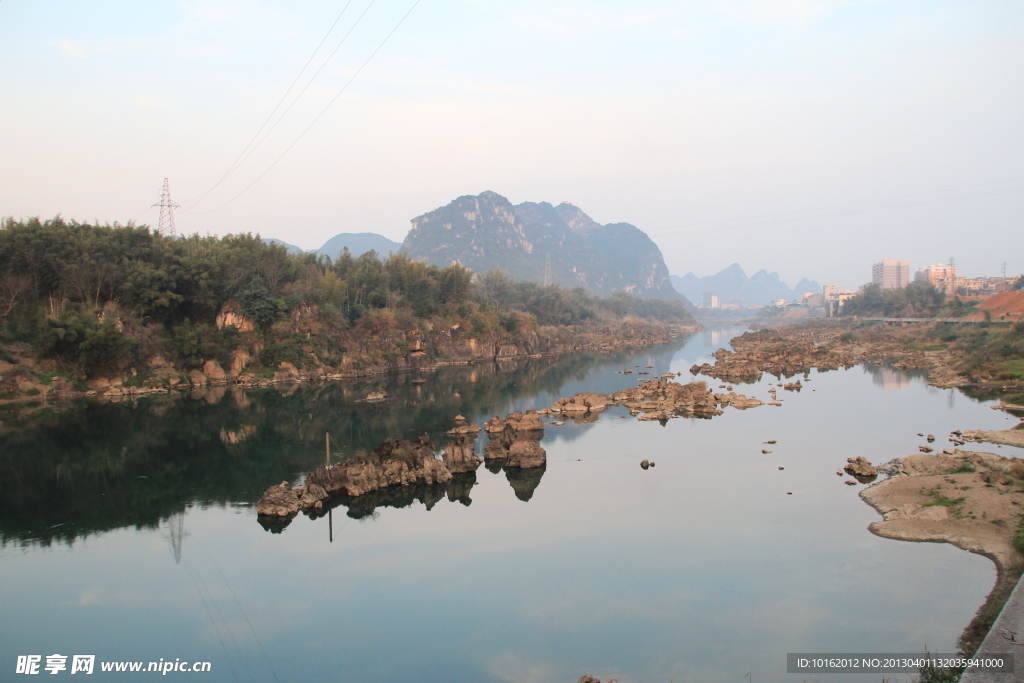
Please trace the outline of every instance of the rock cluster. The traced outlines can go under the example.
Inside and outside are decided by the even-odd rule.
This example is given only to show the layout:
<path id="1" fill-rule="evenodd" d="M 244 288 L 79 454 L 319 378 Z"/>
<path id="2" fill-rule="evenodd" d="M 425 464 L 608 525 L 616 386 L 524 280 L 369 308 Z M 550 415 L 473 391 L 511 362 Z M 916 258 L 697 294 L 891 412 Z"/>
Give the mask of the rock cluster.
<path id="1" fill-rule="evenodd" d="M 640 379 L 638 386 L 627 388 L 609 395 L 593 393 L 579 393 L 574 396 L 560 399 L 538 413 L 555 417 L 570 416 L 577 420 L 587 421 L 609 407 L 619 405 L 626 407 L 632 415 L 643 421 L 663 421 L 680 416 L 690 416 L 709 418 L 722 413 L 722 408 L 729 406 L 742 409 L 764 405 L 762 401 L 736 393 L 729 388 L 728 393 L 713 393 L 704 382 L 691 382 L 686 384 L 670 381 L 675 375 L 670 373 L 658 379 Z M 501 424 L 494 417 L 486 428 L 490 431 L 492 422 L 497 429 Z"/>
<path id="2" fill-rule="evenodd" d="M 449 435 L 468 434 L 477 435 L 482 429 L 477 425 L 472 423 L 468 423 L 462 415 L 457 415 L 454 419 L 456 426 L 447 432 Z"/>
<path id="3" fill-rule="evenodd" d="M 365 455 L 355 457 L 341 464 L 322 465 L 306 476 L 304 487 L 292 488 L 286 481 L 271 487 L 265 492 L 257 505 L 257 514 L 262 517 L 291 517 L 301 510 L 318 509 L 333 495 L 360 496 L 386 487 L 422 484 L 445 484 L 451 480 L 454 472 L 460 473 L 474 471 L 481 461 L 474 453 L 473 444 L 464 434 L 446 449 L 444 462 L 435 457 L 432 442 L 427 434 L 413 441 L 389 439 Z"/>
<path id="4" fill-rule="evenodd" d="M 498 461 L 507 468 L 530 468 L 541 467 L 546 464 L 546 451 L 538 444 L 543 436 L 544 423 L 537 411 L 530 410 L 525 413 L 517 412 L 510 414 L 502 421 L 495 417 L 488 423 L 487 429 L 490 440 L 485 449 L 484 458 L 489 461 Z M 494 429 L 499 423 L 503 426 L 500 431 Z"/>
<path id="5" fill-rule="evenodd" d="M 858 456 L 854 458 L 848 458 L 847 463 L 842 470 L 859 480 L 864 479 L 868 479 L 876 477 L 878 473 L 877 469 L 871 465 L 870 461 L 863 457 Z"/>

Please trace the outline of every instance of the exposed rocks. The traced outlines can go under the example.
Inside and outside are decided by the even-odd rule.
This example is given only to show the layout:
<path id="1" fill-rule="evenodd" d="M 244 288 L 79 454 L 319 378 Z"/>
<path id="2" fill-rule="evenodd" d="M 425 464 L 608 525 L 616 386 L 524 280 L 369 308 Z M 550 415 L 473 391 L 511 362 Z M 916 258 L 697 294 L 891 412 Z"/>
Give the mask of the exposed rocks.
<path id="1" fill-rule="evenodd" d="M 848 458 L 847 463 L 844 467 L 844 471 L 859 480 L 864 479 L 871 479 L 877 476 L 878 472 L 866 458 L 858 456 L 854 458 Z"/>
<path id="2" fill-rule="evenodd" d="M 641 461 L 640 465 L 642 469 L 646 470 L 650 467 L 650 462 L 646 459 L 645 459 Z"/>
<path id="3" fill-rule="evenodd" d="M 208 360 L 203 364 L 202 372 L 208 379 L 217 382 L 223 382 L 227 377 L 227 375 L 221 366 L 216 361 Z"/>
<path id="4" fill-rule="evenodd" d="M 429 436 L 425 434 L 413 442 L 389 439 L 365 455 L 355 457 L 341 464 L 322 465 L 306 476 L 305 486 L 293 489 L 285 482 L 271 487 L 264 494 L 257 506 L 259 516 L 284 517 L 293 515 L 299 511 L 319 507 L 333 495 L 359 496 L 375 490 L 398 485 L 406 486 L 419 483 L 432 484 L 443 484 L 452 479 L 452 473 L 445 463 L 435 457 Z M 475 456 L 470 445 L 467 452 L 464 443 L 453 450 L 452 463 L 465 469 Z"/>
<path id="5" fill-rule="evenodd" d="M 449 435 L 467 434 L 471 434 L 475 435 L 480 433 L 481 429 L 478 425 L 471 423 L 467 423 L 466 418 L 461 415 L 457 415 L 454 419 L 456 426 L 447 432 Z"/>
<path id="6" fill-rule="evenodd" d="M 488 432 L 490 440 L 485 449 L 484 459 L 499 461 L 506 467 L 531 468 L 546 465 L 546 451 L 540 446 L 539 442 L 543 435 L 544 424 L 538 412 L 532 410 L 524 414 L 517 412 L 507 415 L 504 421 L 504 429 L 499 432 Z"/>
<path id="7" fill-rule="evenodd" d="M 527 468 L 540 467 L 546 464 L 546 451 L 539 445 L 539 438 L 536 433 L 526 430 L 520 430 L 516 435 L 509 448 L 507 459 L 505 463 L 506 467 L 514 467 Z"/>
<path id="8" fill-rule="evenodd" d="M 371 392 L 367 394 L 366 399 L 368 401 L 380 401 L 386 399 L 388 396 L 387 392 L 383 390 L 377 390 Z"/>
<path id="9" fill-rule="evenodd" d="M 280 484 L 272 486 L 266 490 L 257 505 L 257 514 L 263 516 L 278 516 L 283 517 L 295 515 L 300 510 L 299 496 L 289 483 L 285 481 Z"/>
<path id="10" fill-rule="evenodd" d="M 604 394 L 592 393 L 578 393 L 574 397 L 568 398 L 561 398 L 548 408 L 540 412 L 544 414 L 575 413 L 584 413 L 601 410 L 609 406 L 611 402 L 610 398 Z"/>
<path id="11" fill-rule="evenodd" d="M 1008 430 L 998 430 L 994 431 L 976 430 L 967 430 L 962 432 L 962 440 L 967 441 L 986 442 L 990 443 L 1024 447 L 1024 429 L 1015 428 Z"/>
<path id="12" fill-rule="evenodd" d="M 465 434 L 461 434 L 458 439 L 447 444 L 443 460 L 445 465 L 452 474 L 458 474 L 475 471 L 482 464 L 483 460 L 475 454 L 475 443 Z"/>
<path id="13" fill-rule="evenodd" d="M 499 433 L 503 431 L 505 427 L 506 422 L 497 416 L 493 416 L 484 426 L 484 429 L 488 434 Z"/>

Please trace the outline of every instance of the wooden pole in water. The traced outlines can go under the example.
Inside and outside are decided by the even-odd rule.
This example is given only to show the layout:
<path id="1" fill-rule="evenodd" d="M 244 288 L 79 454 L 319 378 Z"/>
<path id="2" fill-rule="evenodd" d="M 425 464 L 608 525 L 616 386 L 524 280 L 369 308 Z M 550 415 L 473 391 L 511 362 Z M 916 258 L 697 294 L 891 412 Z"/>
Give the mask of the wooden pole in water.
<path id="1" fill-rule="evenodd" d="M 325 455 L 326 465 L 330 466 L 330 440 L 329 433 L 325 433 Z M 329 509 L 329 543 L 333 543 L 333 518 L 332 509 Z"/>

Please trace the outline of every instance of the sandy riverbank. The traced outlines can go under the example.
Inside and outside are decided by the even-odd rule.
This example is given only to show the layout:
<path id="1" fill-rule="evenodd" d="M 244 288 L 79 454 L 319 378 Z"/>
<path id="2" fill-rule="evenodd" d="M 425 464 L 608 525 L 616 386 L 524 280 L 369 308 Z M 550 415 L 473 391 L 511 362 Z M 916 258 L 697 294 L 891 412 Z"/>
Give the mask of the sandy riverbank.
<path id="1" fill-rule="evenodd" d="M 883 520 L 872 523 L 868 529 L 881 537 L 908 541 L 945 542 L 992 559 L 997 568 L 997 581 L 992 591 L 960 638 L 959 645 L 966 652 L 973 652 L 985 636 L 1024 569 L 1024 557 L 1014 545 L 1014 538 L 1024 510 L 1024 462 L 987 453 L 956 450 L 951 454 L 916 454 L 895 460 L 881 467 L 893 475 L 866 488 L 859 495 L 883 516 Z"/>

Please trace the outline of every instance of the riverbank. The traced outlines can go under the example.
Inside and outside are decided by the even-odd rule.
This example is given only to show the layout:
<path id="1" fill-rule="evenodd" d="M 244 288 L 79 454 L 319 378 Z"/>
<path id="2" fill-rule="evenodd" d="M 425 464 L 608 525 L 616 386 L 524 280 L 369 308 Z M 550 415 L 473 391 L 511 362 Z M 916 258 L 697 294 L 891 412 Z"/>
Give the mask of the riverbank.
<path id="1" fill-rule="evenodd" d="M 15 362 L 0 362 L 0 405 L 70 400 L 84 398 L 116 401 L 163 393 L 208 391 L 218 387 L 261 388 L 275 385 L 358 379 L 401 372 L 430 373 L 444 367 L 522 360 L 528 358 L 552 358 L 587 352 L 612 352 L 628 349 L 641 349 L 670 342 L 700 329 L 700 325 L 667 325 L 631 320 L 616 326 L 542 328 L 527 335 L 460 337 L 449 329 L 426 338 L 392 334 L 366 341 L 365 348 L 354 349 L 333 366 L 317 360 L 316 364 L 299 367 L 288 361 L 281 361 L 272 369 L 257 364 L 258 351 L 236 350 L 227 368 L 215 361 L 205 361 L 201 367 L 187 371 L 157 354 L 149 358 L 147 373 L 127 373 L 89 379 L 75 379 L 59 374 L 54 363 L 37 357 L 27 345 L 10 344 L 3 347 L 7 357 Z"/>
<path id="2" fill-rule="evenodd" d="M 691 371 L 732 382 L 755 382 L 764 374 L 789 377 L 815 369 L 825 371 L 851 367 L 861 362 L 881 363 L 890 361 L 896 369 L 927 372 L 929 384 L 941 388 L 972 386 L 1014 394 L 1024 392 L 1024 378 L 994 376 L 984 358 L 967 367 L 964 361 L 966 352 L 955 333 L 940 334 L 935 323 L 902 326 L 866 325 L 852 319 L 831 319 L 778 328 L 766 328 L 739 336 L 731 341 L 734 351 L 722 350 L 715 353 L 716 363 L 694 366 Z"/>
<path id="3" fill-rule="evenodd" d="M 1024 571 L 1024 558 L 1014 541 L 1024 508 L 1024 463 L 1014 458 L 1006 458 L 992 454 L 951 449 L 941 454 L 917 454 L 894 460 L 878 468 L 892 476 L 861 490 L 860 497 L 882 515 L 883 520 L 871 523 L 868 528 L 873 534 L 896 540 L 923 542 L 944 542 L 991 559 L 997 567 L 997 580 L 991 592 L 961 636 L 958 645 L 965 654 L 972 654 L 981 643 Z"/>

